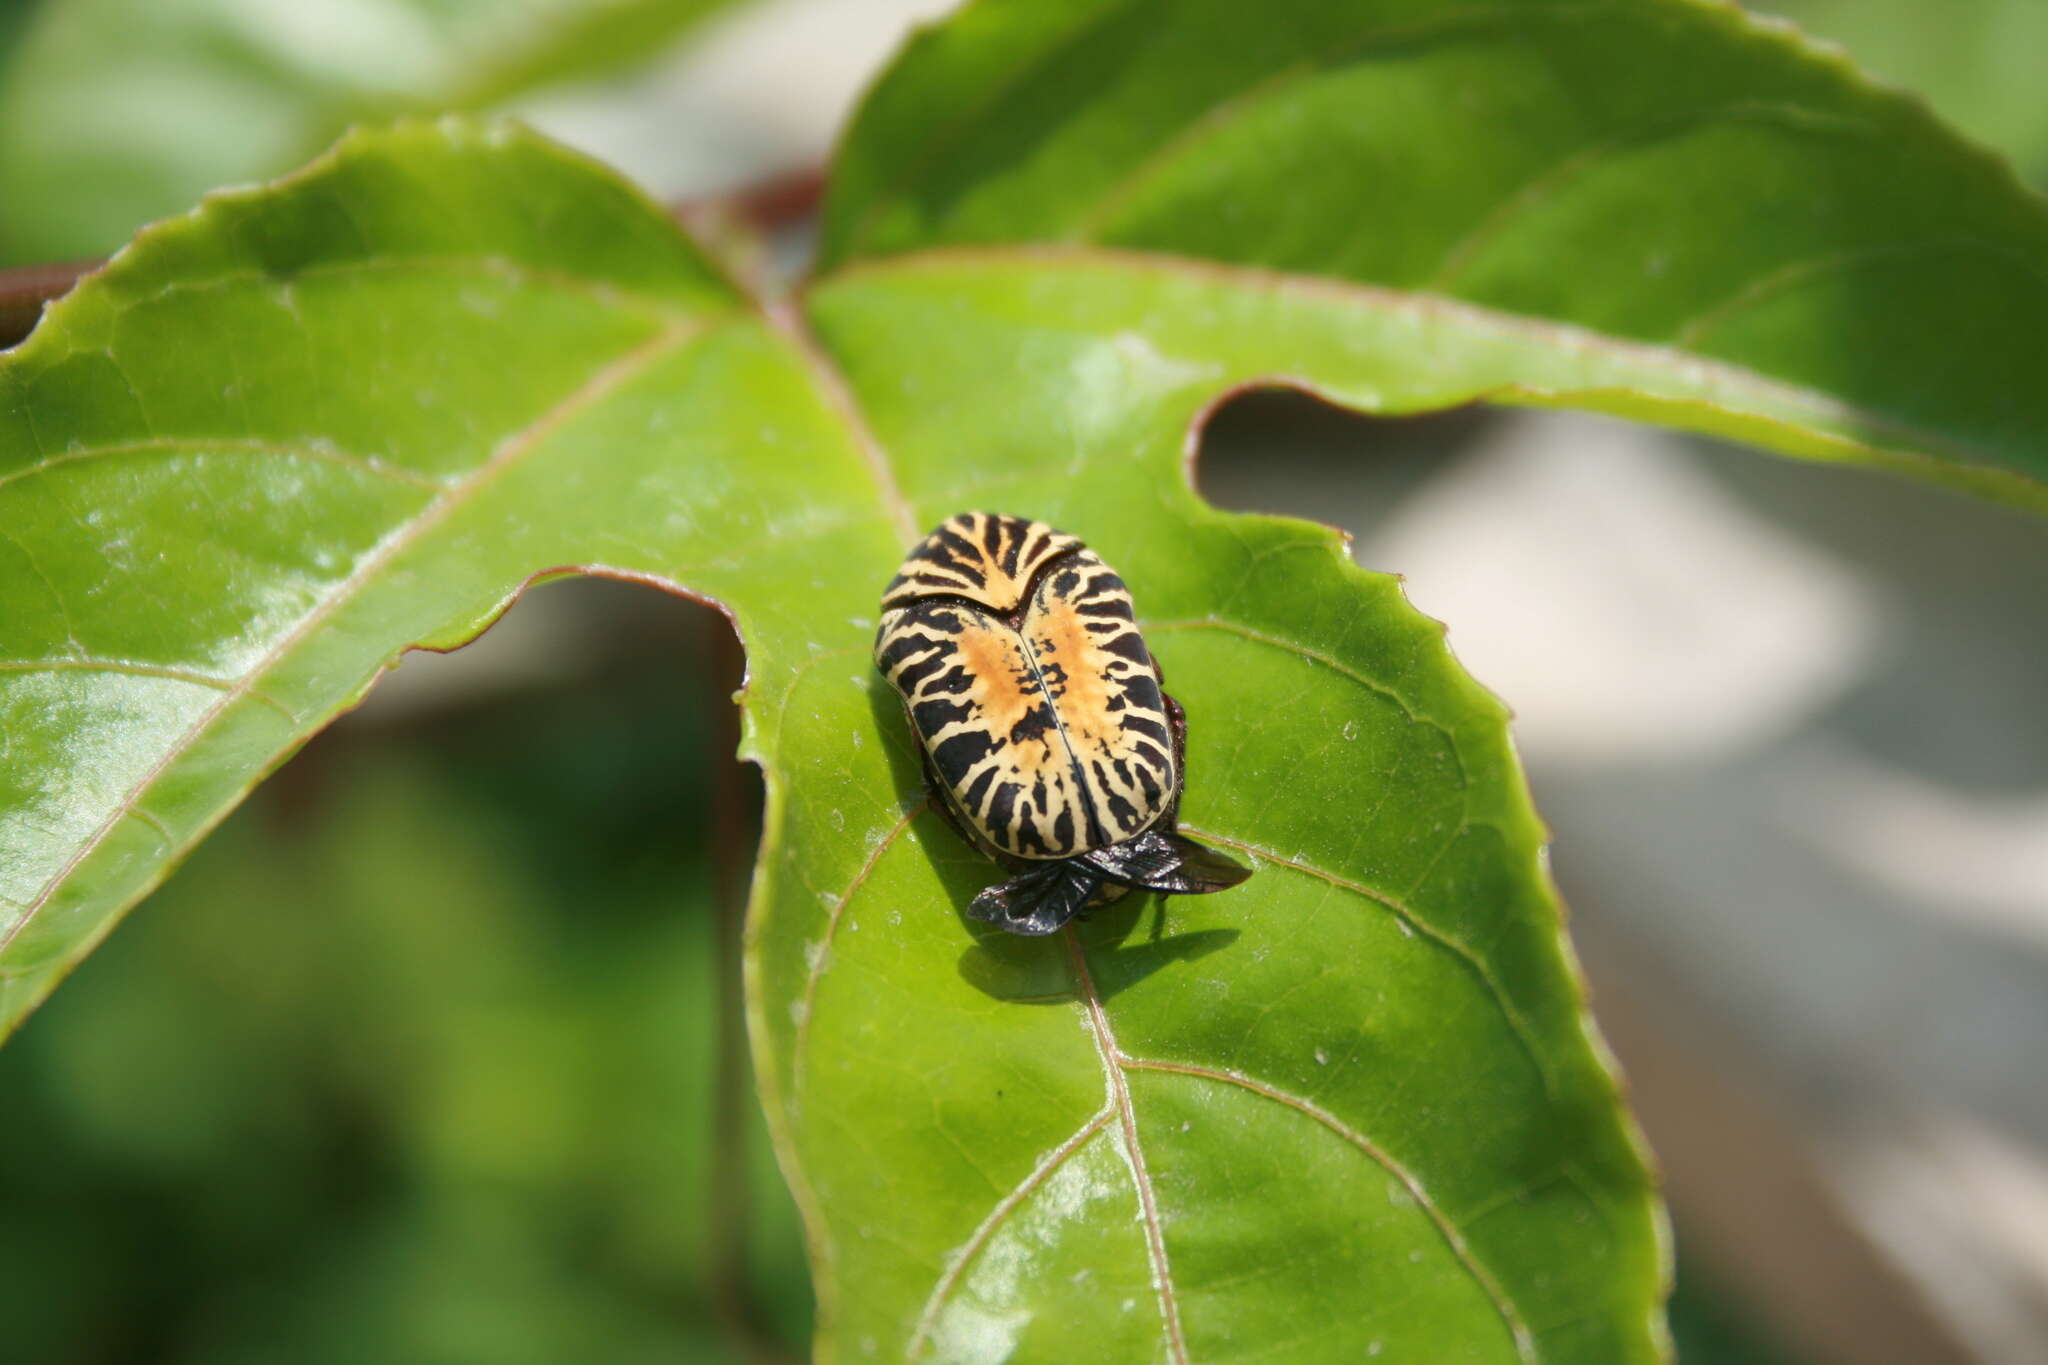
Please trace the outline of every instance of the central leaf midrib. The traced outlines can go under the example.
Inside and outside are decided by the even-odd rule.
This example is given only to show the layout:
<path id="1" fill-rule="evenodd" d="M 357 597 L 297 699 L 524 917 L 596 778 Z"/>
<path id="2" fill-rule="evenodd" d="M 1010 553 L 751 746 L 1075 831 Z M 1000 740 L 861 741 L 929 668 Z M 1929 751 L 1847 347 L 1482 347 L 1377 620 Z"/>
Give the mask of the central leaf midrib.
<path id="1" fill-rule="evenodd" d="M 760 298 L 756 304 L 769 326 L 783 337 L 817 389 L 826 406 L 840 418 L 855 449 L 869 472 L 885 514 L 905 548 L 916 541 L 921 531 L 915 512 L 901 487 L 891 461 L 859 405 L 858 397 L 843 369 L 814 334 L 803 311 L 793 301 L 783 298 Z"/>
<path id="2" fill-rule="evenodd" d="M 1170 1365 L 1190 1365 L 1156 1197 L 1145 1159 L 1121 1052 L 1086 960 L 1086 953 L 1075 926 L 1071 922 L 1060 931 L 1067 944 L 1078 995 L 1094 1036 L 1112 1105 L 1116 1111 L 1126 1149 L 1126 1158 L 1137 1196 Z"/>
<path id="3" fill-rule="evenodd" d="M 1137 1058 L 1119 1054 L 1116 1060 L 1120 1068 L 1178 1075 L 1237 1087 L 1297 1113 L 1332 1133 L 1403 1184 L 1444 1240 L 1457 1263 L 1493 1305 L 1511 1336 L 1518 1360 L 1530 1365 L 1538 1359 L 1534 1336 L 1506 1289 L 1479 1260 L 1458 1228 L 1412 1172 L 1356 1130 L 1311 1101 L 1248 1075 L 1202 1065 Z"/>
<path id="4" fill-rule="evenodd" d="M 1309 1100 L 1254 1077 L 1214 1067 L 1135 1057 L 1112 1050 L 1113 1064 L 1119 1071 L 1138 1070 L 1232 1086 L 1279 1105 L 1325 1130 L 1400 1183 L 1442 1239 L 1453 1260 L 1500 1316 L 1519 1363 L 1533 1365 L 1541 1359 L 1534 1333 L 1507 1290 L 1475 1254 L 1461 1229 L 1435 1200 L 1419 1177 L 1365 1136 Z M 1113 1098 L 1109 1106 L 1093 1115 L 1043 1157 L 1023 1179 L 993 1205 L 935 1283 L 906 1348 L 907 1359 L 918 1359 L 947 1301 L 1004 1222 L 1016 1213 L 1066 1162 L 1074 1158 L 1109 1121 L 1131 1111 Z"/>

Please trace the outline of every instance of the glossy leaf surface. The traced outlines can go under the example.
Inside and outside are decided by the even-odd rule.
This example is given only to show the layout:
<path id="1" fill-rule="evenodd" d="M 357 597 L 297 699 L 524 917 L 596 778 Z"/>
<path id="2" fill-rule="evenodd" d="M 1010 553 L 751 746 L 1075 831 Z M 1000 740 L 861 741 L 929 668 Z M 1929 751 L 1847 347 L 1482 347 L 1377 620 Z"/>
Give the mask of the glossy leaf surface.
<path id="1" fill-rule="evenodd" d="M 207 189 L 274 176 L 316 154 L 352 123 L 408 113 L 480 108 L 537 86 L 641 63 L 667 40 L 727 0 L 288 0 L 64 0 L 43 5 L 25 22 L 0 76 L 0 258 L 17 263 L 104 255 L 149 220 L 182 210 Z"/>
<path id="2" fill-rule="evenodd" d="M 1371 140 L 1402 85 L 1460 91 L 1437 38 L 1514 23 L 1412 2 L 1414 63 L 1363 64 L 1276 125 L 1219 118 L 1191 139 L 1159 111 L 1242 85 L 1245 53 L 1220 9 L 1128 7 L 982 6 L 915 45 L 856 133 L 827 238 L 836 267 L 796 300 L 761 305 L 722 278 L 659 212 L 599 171 L 519 133 L 455 122 L 359 136 L 306 173 L 159 227 L 62 305 L 0 372 L 0 1021 L 17 1021 L 245 790 L 411 647 L 464 641 L 537 576 L 605 572 L 717 598 L 749 649 L 746 752 L 768 772 L 767 832 L 750 915 L 749 990 L 758 1067 L 787 1172 L 810 1223 L 827 1358 L 1040 1359 L 1232 1358 L 1634 1361 L 1658 1356 L 1662 1241 L 1647 1175 L 1584 1019 L 1504 716 L 1385 577 L 1356 570 L 1327 531 L 1204 508 L 1183 478 L 1199 418 L 1224 392 L 1280 375 L 1363 409 L 1412 410 L 1487 395 L 1589 406 L 1736 433 L 1804 455 L 1873 459 L 2038 502 L 2026 403 L 1937 367 L 1912 392 L 1939 442 L 1880 451 L 1852 380 L 1894 365 L 1895 334 L 1802 303 L 1773 335 L 1787 354 L 1834 366 L 1834 386 L 1631 336 L 1619 323 L 1671 300 L 1628 297 L 1591 225 L 1552 240 L 1549 296 L 1463 299 L 1380 274 L 1448 219 L 1367 212 L 1356 163 L 1290 194 L 1255 178 L 1334 126 Z M 993 874 L 927 808 L 898 702 L 867 664 L 878 591 L 916 534 L 970 506 L 1045 519 L 1085 537 L 1125 578 L 1191 729 L 1185 823 L 1260 869 L 1215 897 L 1129 901 L 1047 942 L 991 936 L 960 913 Z M 1911 207 L 2030 250 L 2043 216 L 1977 155 L 1781 38 L 1679 0 L 1578 13 L 1533 3 L 1491 10 L 1576 39 L 1488 50 L 1536 112 L 1581 119 L 1566 76 L 1681 35 L 1703 73 L 1811 80 L 1923 142 L 1953 176 Z M 1500 122 L 1441 123 L 1417 96 L 1408 125 L 1483 163 Z M 1093 240 L 1062 238 L 1133 164 L 1161 164 Z M 1363 1 L 1270 14 L 1269 47 L 1340 13 L 1369 26 L 1392 9 Z M 1619 161 L 1633 216 L 1683 228 L 1669 185 Z M 1535 244 L 1507 231 L 1497 288 L 1536 289 Z M 1716 211 L 1764 213 L 1785 183 L 1720 182 Z M 1854 160 L 1812 197 L 1862 211 L 1869 168 Z M 1265 155 L 1204 144 L 1227 127 L 1259 130 Z M 1120 39 L 1140 19 L 1180 65 Z M 908 111 L 953 101 L 960 117 L 914 127 Z M 1713 273 L 1703 244 L 1676 272 Z"/>
<path id="3" fill-rule="evenodd" d="M 828 1344 L 839 1353 L 1041 1356 L 1083 1330 L 1129 1357 L 1205 1355 L 1247 1330 L 1266 1339 L 1322 1292 L 1356 1305 L 1310 1344 L 1318 1353 L 1447 1341 L 1475 1359 L 1646 1357 L 1660 1262 L 1642 1166 L 1584 1030 L 1499 706 L 1467 680 L 1390 581 L 1351 569 L 1328 532 L 1203 510 L 1178 474 L 1189 422 L 1245 370 L 1216 347 L 1168 357 L 1137 332 L 1020 325 L 963 291 L 933 315 L 850 286 L 816 296 L 817 341 L 722 283 L 660 215 L 590 168 L 520 135 L 447 124 L 362 137 L 281 191 L 226 198 L 156 231 L 57 310 L 6 369 L 5 572 L 8 906 L 0 1002 L 16 1018 L 263 773 L 409 645 L 465 639 L 532 577 L 581 567 L 710 593 L 733 609 L 749 649 L 748 750 L 770 773 L 769 836 L 753 908 L 752 993 L 759 1060 L 817 1242 Z M 1135 899 L 1074 939 L 1032 943 L 971 933 L 958 912 L 991 874 L 926 809 L 898 705 L 866 661 L 877 595 L 915 529 L 978 503 L 1049 518 L 1093 540 L 1135 585 L 1168 677 L 1195 719 L 1189 825 L 1263 866 L 1245 887 L 1159 912 Z M 1288 1275 L 1242 1273 L 1284 1255 Z"/>
<path id="4" fill-rule="evenodd" d="M 1258 864 L 1252 881 L 1222 894 L 1105 910 L 1065 948 L 971 930 L 956 912 L 990 874 L 922 804 L 907 741 L 832 766 L 891 780 L 908 807 L 893 825 L 874 820 L 828 876 L 801 850 L 845 819 L 847 791 L 798 781 L 789 787 L 787 866 L 775 870 L 775 917 L 761 922 L 760 1016 L 777 1096 L 795 1115 L 795 1153 L 851 1272 L 834 1301 L 848 1344 L 902 1342 L 904 1302 L 920 1301 L 910 1345 L 936 1359 L 1057 1359 L 1071 1340 L 1108 1342 L 1106 1359 L 1227 1359 L 1234 1343 L 1289 1343 L 1302 1359 L 1356 1359 L 1380 1350 L 1477 1360 L 1650 1358 L 1657 1248 L 1637 1159 L 1621 1132 L 1591 1117 L 1612 1106 L 1609 1082 L 1585 1047 L 1538 857 L 1540 833 L 1515 776 L 1498 705 L 1466 679 L 1390 580 L 1348 567 L 1327 532 L 1203 511 L 1178 480 L 1185 431 L 1207 397 L 1245 372 L 1184 336 L 1022 325 L 970 289 L 921 310 L 850 287 L 820 292 L 815 316 L 907 488 L 943 490 L 918 506 L 1009 506 L 1080 533 L 1131 583 L 1168 684 L 1190 714 L 1186 827 Z M 789 743 L 815 723 L 820 747 L 858 719 L 863 659 L 818 664 L 784 713 Z M 893 697 L 868 687 L 879 730 L 895 737 Z M 965 416 L 994 408 L 1011 420 L 969 438 Z M 935 1283 L 920 1247 L 961 1248 Z M 937 1193 L 976 1190 L 976 1221 Z"/>
<path id="5" fill-rule="evenodd" d="M 1253 6 L 1209 0 L 1161 8 L 1122 0 L 1058 0 L 1048 5 L 980 5 L 920 42 L 871 98 L 844 154 L 826 222 L 828 263 L 889 256 L 900 272 L 1089 270 L 1192 275 L 1253 299 L 1320 300 L 1366 321 L 1346 328 L 1349 345 L 1396 345 L 1409 355 L 1346 400 L 1391 412 L 1473 397 L 1589 406 L 1708 431 L 1810 457 L 1878 463 L 2042 508 L 2048 432 L 2048 216 L 2000 160 L 1958 142 L 1916 99 L 1872 84 L 1838 54 L 1707 0 L 1612 4 L 1535 0 L 1475 7 L 1444 0 L 1284 0 Z"/>

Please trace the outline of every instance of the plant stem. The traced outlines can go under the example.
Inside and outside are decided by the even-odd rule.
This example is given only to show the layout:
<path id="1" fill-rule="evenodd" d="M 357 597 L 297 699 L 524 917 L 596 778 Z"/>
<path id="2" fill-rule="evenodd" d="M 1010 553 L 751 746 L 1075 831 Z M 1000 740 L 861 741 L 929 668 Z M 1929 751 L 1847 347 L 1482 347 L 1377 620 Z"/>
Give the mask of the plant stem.
<path id="1" fill-rule="evenodd" d="M 45 305 L 67 293 L 81 276 L 104 263 L 100 261 L 78 261 L 20 267 L 0 272 L 0 347 L 11 347 L 27 337 L 39 319 Z"/>

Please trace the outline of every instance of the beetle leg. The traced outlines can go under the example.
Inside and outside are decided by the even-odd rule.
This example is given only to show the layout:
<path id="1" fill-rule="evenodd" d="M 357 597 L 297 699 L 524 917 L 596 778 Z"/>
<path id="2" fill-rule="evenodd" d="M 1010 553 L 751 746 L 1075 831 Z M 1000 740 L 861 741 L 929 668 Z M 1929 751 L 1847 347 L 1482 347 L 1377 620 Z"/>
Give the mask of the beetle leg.
<path id="1" fill-rule="evenodd" d="M 1170 832 L 1177 829 L 1178 804 L 1185 785 L 1185 761 L 1187 726 L 1184 710 L 1171 695 L 1162 692 L 1162 699 L 1169 719 L 1176 781 L 1173 791 L 1169 793 L 1165 808 L 1155 827 Z"/>
<path id="2" fill-rule="evenodd" d="M 1130 887 L 1151 890 L 1166 894 L 1202 894 L 1224 890 L 1245 880 L 1252 871 L 1229 856 L 1183 836 L 1154 829 L 1107 848 L 1094 850 L 1079 859 L 1100 876 Z"/>
<path id="3" fill-rule="evenodd" d="M 1041 936 L 1053 933 L 1075 917 L 1099 888 L 1099 879 L 1088 868 L 1072 859 L 1044 864 L 988 888 L 975 897 L 968 910 L 969 916 L 1021 936 Z"/>
<path id="4" fill-rule="evenodd" d="M 971 846 L 980 847 L 963 825 L 933 766 L 929 753 L 920 745 L 920 758 L 926 795 L 929 804 L 941 814 L 950 828 Z"/>

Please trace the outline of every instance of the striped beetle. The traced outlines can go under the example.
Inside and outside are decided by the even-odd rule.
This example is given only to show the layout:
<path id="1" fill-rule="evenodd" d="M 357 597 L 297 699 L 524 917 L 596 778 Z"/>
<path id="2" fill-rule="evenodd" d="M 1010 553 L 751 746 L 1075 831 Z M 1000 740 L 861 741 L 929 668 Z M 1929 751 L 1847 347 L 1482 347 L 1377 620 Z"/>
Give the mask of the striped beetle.
<path id="1" fill-rule="evenodd" d="M 959 513 L 914 547 L 884 592 L 874 654 L 877 667 L 902 696 L 937 806 L 964 838 L 1015 875 L 975 896 L 968 914 L 1023 936 L 1051 934 L 1086 908 L 1119 899 L 1134 887 L 1179 895 L 1220 891 L 1245 880 L 1251 869 L 1174 831 L 1184 776 L 1185 718 L 1180 706 L 1162 691 L 1160 670 L 1136 627 L 1132 599 L 1122 579 L 1078 539 L 1038 522 L 985 513 Z"/>

